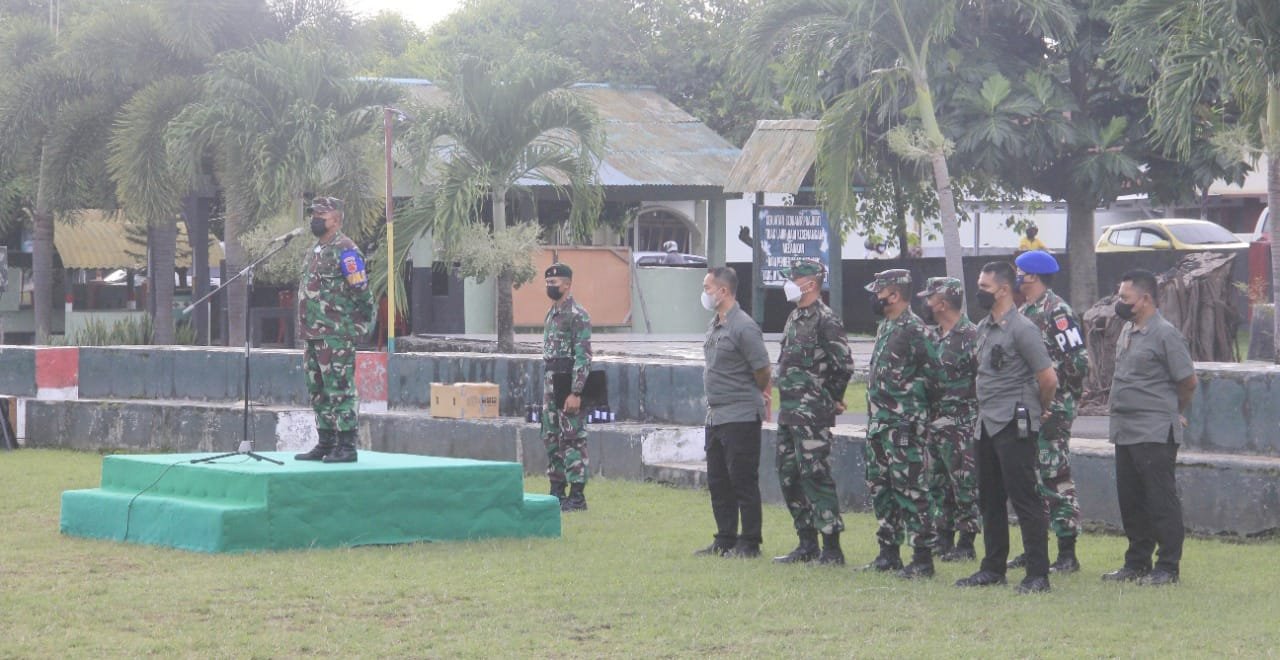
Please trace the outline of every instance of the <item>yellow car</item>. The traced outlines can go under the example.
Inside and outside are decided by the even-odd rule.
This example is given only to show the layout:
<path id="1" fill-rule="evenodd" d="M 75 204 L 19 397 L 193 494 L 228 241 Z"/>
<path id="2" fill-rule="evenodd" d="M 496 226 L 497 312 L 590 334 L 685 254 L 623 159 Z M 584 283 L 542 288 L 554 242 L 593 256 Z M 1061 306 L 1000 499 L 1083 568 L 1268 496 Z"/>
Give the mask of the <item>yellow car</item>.
<path id="1" fill-rule="evenodd" d="M 1248 249 L 1248 244 L 1217 223 L 1194 219 L 1153 219 L 1112 225 L 1105 228 L 1096 246 L 1096 253 L 1162 250 L 1196 251 Z"/>

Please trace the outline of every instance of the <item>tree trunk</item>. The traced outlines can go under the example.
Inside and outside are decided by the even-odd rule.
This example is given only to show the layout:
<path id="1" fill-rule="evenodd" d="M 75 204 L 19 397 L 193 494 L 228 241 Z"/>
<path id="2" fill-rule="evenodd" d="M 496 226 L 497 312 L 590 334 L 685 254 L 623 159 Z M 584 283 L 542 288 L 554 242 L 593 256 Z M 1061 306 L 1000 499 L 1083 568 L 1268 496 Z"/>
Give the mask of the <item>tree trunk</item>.
<path id="1" fill-rule="evenodd" d="M 514 353 L 514 333 L 512 275 L 505 269 L 495 277 L 496 295 L 496 326 L 498 351 L 504 353 Z M 492 192 L 492 210 L 493 226 L 495 234 L 507 231 L 506 208 L 506 188 L 501 185 L 494 185 Z"/>
<path id="2" fill-rule="evenodd" d="M 54 216 L 48 205 L 48 195 L 47 184 L 48 176 L 47 145 L 42 147 L 37 188 L 35 210 L 33 214 L 33 306 L 36 345 L 49 344 L 53 303 L 53 252 Z"/>
<path id="3" fill-rule="evenodd" d="M 224 282 L 239 272 L 245 265 L 245 251 L 239 239 L 239 235 L 248 222 L 248 204 L 243 197 L 244 193 L 228 190 L 226 216 L 224 226 L 225 267 L 221 275 Z M 247 313 L 248 287 L 243 277 L 230 284 L 227 290 L 227 346 L 242 346 L 245 342 L 245 322 Z"/>
<path id="4" fill-rule="evenodd" d="M 899 244 L 899 258 L 904 259 L 908 258 L 910 248 L 906 215 L 906 205 L 901 182 L 901 169 L 896 167 L 893 180 L 894 224 L 896 237 Z"/>
<path id="5" fill-rule="evenodd" d="M 954 200 L 946 157 L 941 153 L 936 153 L 932 160 L 935 183 L 938 198 L 947 275 L 964 281 L 962 254 Z"/>
<path id="6" fill-rule="evenodd" d="M 157 345 L 168 345 L 174 343 L 175 333 L 173 309 L 174 287 L 174 277 L 176 253 L 177 227 L 172 219 L 168 219 L 152 227 L 155 241 L 151 248 L 153 269 L 150 273 L 150 281 L 155 302 L 153 321 L 153 343 Z"/>
<path id="7" fill-rule="evenodd" d="M 1267 159 L 1268 173 L 1267 184 L 1271 239 L 1272 291 L 1273 302 L 1280 301 L 1280 295 L 1275 294 L 1280 291 L 1280 235 L 1280 81 L 1273 79 L 1268 86 L 1267 95 L 1266 121 L 1263 127 L 1263 143 Z M 1275 362 L 1280 365 L 1280 340 L 1276 340 Z M 1280 330 L 1280 313 L 1276 313 L 1275 328 Z M 1280 339 L 1280 333 L 1272 336 Z"/>
<path id="8" fill-rule="evenodd" d="M 1098 287 L 1094 224 L 1095 220 L 1095 204 L 1092 199 L 1076 199 L 1068 198 L 1067 203 L 1067 253 L 1069 257 L 1071 282 L 1070 303 L 1074 310 L 1088 310 L 1097 299 Z"/>

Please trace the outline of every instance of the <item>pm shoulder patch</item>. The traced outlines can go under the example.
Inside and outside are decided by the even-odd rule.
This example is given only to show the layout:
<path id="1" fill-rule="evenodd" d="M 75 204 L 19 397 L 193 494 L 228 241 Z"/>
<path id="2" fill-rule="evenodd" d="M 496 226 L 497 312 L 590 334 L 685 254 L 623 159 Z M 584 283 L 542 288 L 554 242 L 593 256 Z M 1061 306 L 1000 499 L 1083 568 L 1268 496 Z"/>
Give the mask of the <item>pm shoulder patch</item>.
<path id="1" fill-rule="evenodd" d="M 354 249 L 347 249 L 340 254 L 340 265 L 342 273 L 351 287 L 362 290 L 368 286 L 368 280 L 365 263 L 359 252 Z"/>
<path id="2" fill-rule="evenodd" d="M 1052 331 L 1053 337 L 1059 349 L 1065 353 L 1073 353 L 1085 349 L 1085 342 L 1080 328 L 1071 314 L 1059 313 L 1052 316 Z"/>

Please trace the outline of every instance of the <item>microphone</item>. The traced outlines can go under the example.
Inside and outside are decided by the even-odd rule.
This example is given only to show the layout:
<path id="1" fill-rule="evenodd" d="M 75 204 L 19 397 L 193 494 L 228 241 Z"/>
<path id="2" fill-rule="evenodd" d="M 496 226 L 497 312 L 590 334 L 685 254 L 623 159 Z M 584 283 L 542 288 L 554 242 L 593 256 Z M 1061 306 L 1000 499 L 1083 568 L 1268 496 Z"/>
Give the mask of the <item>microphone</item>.
<path id="1" fill-rule="evenodd" d="M 294 237 L 303 233 L 304 229 L 303 227 L 299 227 L 287 233 L 271 239 L 270 243 L 286 242 L 290 240 Z"/>

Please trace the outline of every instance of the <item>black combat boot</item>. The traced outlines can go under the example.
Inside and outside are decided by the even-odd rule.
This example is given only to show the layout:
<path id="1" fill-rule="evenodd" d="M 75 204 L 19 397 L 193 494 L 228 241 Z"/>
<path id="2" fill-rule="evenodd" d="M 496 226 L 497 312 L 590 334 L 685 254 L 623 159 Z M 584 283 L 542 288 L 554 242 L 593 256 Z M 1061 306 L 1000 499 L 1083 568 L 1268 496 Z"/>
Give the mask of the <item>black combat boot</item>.
<path id="1" fill-rule="evenodd" d="M 931 547 L 926 546 L 914 548 L 913 558 L 911 563 L 897 572 L 897 577 L 905 579 L 932 578 L 935 573 Z"/>
<path id="2" fill-rule="evenodd" d="M 845 561 L 844 555 L 841 549 L 839 539 L 840 533 L 839 531 L 829 534 L 823 534 L 823 548 L 821 553 L 818 558 L 818 563 L 825 565 L 844 565 Z"/>
<path id="3" fill-rule="evenodd" d="M 584 511 L 588 508 L 584 493 L 585 483 L 571 483 L 569 495 L 561 502 L 561 508 L 562 512 Z"/>
<path id="4" fill-rule="evenodd" d="M 566 483 L 561 481 L 550 481 L 550 495 L 555 496 L 563 504 L 566 498 Z"/>
<path id="5" fill-rule="evenodd" d="M 955 548 L 955 531 L 951 529 L 941 529 L 938 534 L 938 541 L 936 550 L 936 554 L 941 557 Z"/>
<path id="6" fill-rule="evenodd" d="M 317 445 L 309 451 L 305 453 L 296 454 L 294 457 L 296 461 L 322 461 L 327 455 L 333 451 L 336 443 L 336 431 L 325 429 L 318 429 L 318 435 L 319 439 Z"/>
<path id="7" fill-rule="evenodd" d="M 904 567 L 903 566 L 900 555 L 900 546 L 896 544 L 887 544 L 880 542 L 880 554 L 870 563 L 861 568 L 865 571 L 873 570 L 880 572 L 896 571 Z"/>
<path id="8" fill-rule="evenodd" d="M 1079 571 L 1081 567 L 1076 557 L 1075 548 L 1077 536 L 1067 536 L 1065 537 L 1058 537 L 1058 548 L 1059 550 L 1057 560 L 1050 565 L 1050 571 L 1052 572 L 1065 574 Z"/>
<path id="9" fill-rule="evenodd" d="M 352 463 L 357 462 L 356 437 L 356 430 L 342 431 L 337 432 L 337 447 L 322 460 L 326 463 Z"/>
<path id="10" fill-rule="evenodd" d="M 806 563 L 818 558 L 820 551 L 817 540 L 817 532 L 813 529 L 798 530 L 799 544 L 793 551 L 786 555 L 773 558 L 773 562 L 782 564 L 801 563 Z"/>
<path id="11" fill-rule="evenodd" d="M 941 555 L 940 559 L 945 562 L 952 562 L 967 561 L 976 559 L 976 553 L 974 545 L 976 534 L 973 532 L 961 532 L 957 543 L 953 549 L 945 554 Z"/>

